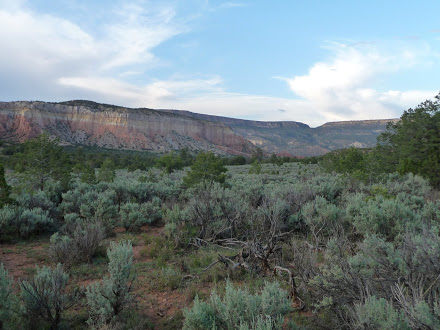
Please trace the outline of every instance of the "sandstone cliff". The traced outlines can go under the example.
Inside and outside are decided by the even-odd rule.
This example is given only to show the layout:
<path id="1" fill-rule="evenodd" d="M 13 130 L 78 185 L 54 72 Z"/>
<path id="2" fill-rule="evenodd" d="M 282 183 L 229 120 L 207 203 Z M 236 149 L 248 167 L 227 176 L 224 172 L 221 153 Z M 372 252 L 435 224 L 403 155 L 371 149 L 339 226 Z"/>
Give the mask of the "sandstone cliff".
<path id="1" fill-rule="evenodd" d="M 52 135 L 59 137 L 64 144 L 77 144 L 94 145 L 102 147 L 143 150 L 162 152 L 187 147 L 193 150 L 208 150 L 223 154 L 250 154 L 255 150 L 255 146 L 222 123 L 206 121 L 178 114 L 148 109 L 130 109 L 86 101 L 72 101 L 61 103 L 33 102 L 0 102 L 0 138 L 22 141 L 35 137 L 45 131 Z"/>

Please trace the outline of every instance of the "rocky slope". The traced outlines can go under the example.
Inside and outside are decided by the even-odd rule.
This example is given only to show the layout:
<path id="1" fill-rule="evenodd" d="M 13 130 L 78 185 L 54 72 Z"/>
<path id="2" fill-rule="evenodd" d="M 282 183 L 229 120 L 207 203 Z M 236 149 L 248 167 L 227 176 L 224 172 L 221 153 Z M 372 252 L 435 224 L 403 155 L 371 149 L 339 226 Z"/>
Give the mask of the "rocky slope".
<path id="1" fill-rule="evenodd" d="M 399 119 L 374 120 L 330 122 L 316 128 L 312 128 L 305 124 L 298 122 L 291 121 L 285 122 L 275 122 L 253 121 L 221 117 L 194 113 L 188 111 L 168 110 L 174 113 L 196 118 L 223 123 L 231 127 L 234 131 L 269 153 L 286 154 L 297 156 L 314 156 L 321 155 L 333 150 L 350 147 L 371 147 L 375 145 L 377 136 L 384 132 L 388 122 L 395 122 Z"/>
<path id="2" fill-rule="evenodd" d="M 64 144 L 81 144 L 112 148 L 147 150 L 161 152 L 187 147 L 193 150 L 209 150 L 221 154 L 240 154 L 249 155 L 257 148 L 244 138 L 231 130 L 228 126 L 218 122 L 211 122 L 178 114 L 148 109 L 131 109 L 85 101 L 71 101 L 60 103 L 34 102 L 0 102 L 0 138 L 22 141 L 35 137 L 45 131 L 52 135 L 59 137 Z"/>

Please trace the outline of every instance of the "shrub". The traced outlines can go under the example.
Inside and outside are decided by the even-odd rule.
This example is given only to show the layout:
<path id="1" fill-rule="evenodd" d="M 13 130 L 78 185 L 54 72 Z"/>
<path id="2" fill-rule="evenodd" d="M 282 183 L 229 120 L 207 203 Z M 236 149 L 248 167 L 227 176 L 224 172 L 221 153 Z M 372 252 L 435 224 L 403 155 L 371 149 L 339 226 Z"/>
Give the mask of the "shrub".
<path id="1" fill-rule="evenodd" d="M 164 286 L 166 286 L 168 289 L 173 290 L 177 289 L 181 284 L 182 280 L 182 278 L 181 274 L 174 269 L 170 267 L 165 267 L 161 269 L 161 280 Z"/>
<path id="2" fill-rule="evenodd" d="M 288 297 L 288 293 L 280 288 L 278 283 L 267 283 L 259 295 L 258 294 L 252 295 L 246 290 L 236 288 L 228 281 L 226 285 L 226 291 L 223 300 L 214 290 L 208 302 L 202 302 L 196 297 L 192 308 L 184 310 L 185 321 L 183 329 L 211 329 L 215 328 L 228 329 L 236 329 L 239 324 L 241 329 L 267 329 L 267 325 L 271 325 L 271 329 L 282 329 L 284 317 L 291 309 Z"/>
<path id="3" fill-rule="evenodd" d="M 78 256 L 78 252 L 75 245 L 73 241 L 69 236 L 65 235 L 61 235 L 58 233 L 54 233 L 50 239 L 49 256 L 54 262 L 61 263 L 67 268 L 70 268 L 77 260 Z"/>
<path id="4" fill-rule="evenodd" d="M 188 244 L 190 239 L 191 238 L 197 235 L 197 228 L 191 226 L 187 221 L 189 218 L 188 211 L 180 209 L 179 205 L 174 205 L 172 209 L 166 209 L 164 216 L 165 224 L 164 230 L 166 237 L 174 241 L 175 247 L 179 247 L 184 246 Z"/>
<path id="5" fill-rule="evenodd" d="M 88 286 L 86 293 L 90 316 L 87 322 L 90 326 L 108 324 L 115 321 L 115 317 L 131 303 L 133 298 L 130 293 L 131 292 L 134 279 L 132 272 L 133 252 L 131 242 L 127 241 L 123 241 L 119 243 L 111 242 L 110 246 L 106 253 L 109 259 L 108 271 L 110 275 L 104 279 L 99 283 L 94 283 Z"/>
<path id="6" fill-rule="evenodd" d="M 150 246 L 143 248 L 146 249 L 141 252 L 145 256 L 155 259 L 156 264 L 160 267 L 165 266 L 166 263 L 173 257 L 174 253 L 174 248 L 172 242 L 168 240 L 163 237 L 151 237 L 147 236 L 145 239 L 145 244 Z"/>
<path id="7" fill-rule="evenodd" d="M 231 190 L 225 189 L 218 183 L 214 183 L 212 186 L 205 189 L 198 189 L 191 191 L 192 195 L 189 199 L 186 205 L 185 211 L 188 215 L 191 224 L 199 228 L 198 238 L 220 238 L 230 236 L 236 234 L 235 230 L 237 227 L 243 214 L 240 202 Z"/>
<path id="8" fill-rule="evenodd" d="M 359 194 L 349 198 L 346 208 L 347 215 L 353 219 L 353 223 L 356 229 L 359 233 L 364 235 L 369 234 L 374 234 L 379 235 L 389 240 L 394 240 L 406 230 L 416 229 L 420 227 L 420 218 L 413 210 L 398 199 L 385 199 L 381 194 L 372 199 L 366 199 L 363 195 Z"/>
<path id="9" fill-rule="evenodd" d="M 363 304 L 357 304 L 355 307 L 355 316 L 354 327 L 357 329 L 376 329 L 380 330 L 395 329 L 411 329 L 404 315 L 383 298 L 376 298 L 375 295 L 367 298 Z"/>
<path id="10" fill-rule="evenodd" d="M 328 202 L 322 196 L 317 196 L 314 202 L 310 202 L 304 205 L 301 212 L 310 231 L 313 236 L 315 242 L 316 248 L 318 248 L 323 239 L 337 233 L 342 231 L 343 225 L 342 213 L 337 206 Z"/>
<path id="11" fill-rule="evenodd" d="M 154 223 L 158 221 L 162 218 L 161 201 L 158 197 L 154 197 L 152 201 L 150 202 L 140 204 L 136 203 L 127 203 L 122 205 L 120 210 L 121 222 L 122 226 L 128 230 L 133 230 L 138 231 L 141 227 L 145 225 Z"/>
<path id="12" fill-rule="evenodd" d="M 72 265 L 77 262 L 85 261 L 90 263 L 92 258 L 105 236 L 105 229 L 100 222 L 93 222 L 85 223 L 81 221 L 71 225 L 70 231 L 68 231 L 67 235 L 60 235 L 59 233 L 55 233 L 51 238 L 50 255 L 55 262 L 61 262 L 68 268 Z"/>
<path id="13" fill-rule="evenodd" d="M 90 263 L 92 257 L 95 253 L 102 241 L 105 237 L 105 229 L 103 225 L 98 221 L 96 222 L 92 222 L 77 226 L 73 234 L 73 240 L 79 255 L 81 261 L 85 261 Z"/>
<path id="14" fill-rule="evenodd" d="M 0 241 L 8 240 L 13 237 L 18 236 L 25 238 L 35 234 L 37 234 L 51 230 L 53 227 L 53 219 L 49 217 L 48 212 L 39 208 L 27 209 L 20 207 L 10 205 L 6 205 L 0 209 Z"/>
<path id="15" fill-rule="evenodd" d="M 99 186 L 93 186 L 97 189 L 92 189 L 92 186 L 85 184 L 81 184 L 75 189 L 63 194 L 63 201 L 60 206 L 65 216 L 69 214 L 69 219 L 73 219 L 73 214 L 77 214 L 77 217 L 87 221 L 100 221 L 106 230 L 106 234 L 110 235 L 115 225 L 118 215 L 118 206 L 116 205 L 116 192 L 113 190 L 105 189 L 109 187 Z"/>
<path id="16" fill-rule="evenodd" d="M 15 313 L 14 308 L 17 302 L 13 294 L 12 283 L 12 279 L 9 275 L 2 262 L 0 265 L 0 329 L 6 329 L 16 327 L 18 328 L 17 324 L 13 324 L 17 322 Z"/>
<path id="17" fill-rule="evenodd" d="M 44 266 L 40 269 L 37 265 L 37 273 L 30 282 L 24 281 L 21 284 L 21 294 L 24 305 L 25 314 L 34 327 L 35 320 L 41 318 L 50 323 L 51 329 L 57 329 L 61 320 L 62 313 L 67 309 L 73 306 L 79 297 L 78 291 L 75 291 L 70 294 L 66 294 L 65 291 L 69 276 L 64 272 L 61 264 L 58 264 L 54 269 Z"/>

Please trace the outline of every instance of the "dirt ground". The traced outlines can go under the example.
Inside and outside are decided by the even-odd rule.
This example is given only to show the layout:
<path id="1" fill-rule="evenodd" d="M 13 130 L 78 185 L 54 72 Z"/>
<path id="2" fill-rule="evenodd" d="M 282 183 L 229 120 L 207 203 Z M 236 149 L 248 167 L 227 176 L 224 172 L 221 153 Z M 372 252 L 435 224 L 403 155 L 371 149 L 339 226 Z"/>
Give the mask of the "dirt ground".
<path id="1" fill-rule="evenodd" d="M 137 305 L 137 309 L 148 318 L 151 322 L 155 324 L 155 329 L 161 329 L 161 323 L 165 320 L 173 317 L 183 308 L 190 305 L 191 301 L 189 301 L 184 290 L 156 290 L 153 284 L 148 282 L 148 278 L 143 274 L 139 274 L 135 286 L 134 294 L 136 298 Z M 35 266 L 54 266 L 50 260 L 49 253 L 50 238 L 48 237 L 37 241 L 21 242 L 17 244 L 0 244 L 0 263 L 3 263 L 5 267 L 14 280 L 14 289 L 17 293 L 19 289 L 19 281 L 31 278 L 35 273 Z M 162 235 L 163 228 L 159 227 L 150 227 L 142 227 L 142 232 L 134 236 L 137 244 L 133 246 L 134 260 L 134 265 L 150 263 L 154 260 L 147 256 L 142 256 L 142 250 L 146 248 L 143 240 L 142 233 L 146 234 L 152 237 L 157 237 Z M 72 280 L 69 286 L 87 287 L 90 283 L 101 280 L 101 277 L 93 278 L 93 266 L 91 266 L 86 279 Z M 124 228 L 119 228 L 115 230 L 116 236 L 110 240 L 117 239 L 125 234 Z"/>
<path id="2" fill-rule="evenodd" d="M 179 323 L 178 318 L 182 317 L 180 312 L 191 305 L 195 294 L 201 294 L 208 297 L 214 283 L 194 282 L 186 282 L 176 290 L 159 285 L 161 268 L 156 265 L 154 259 L 149 256 L 150 245 L 146 245 L 144 237 L 155 238 L 163 236 L 163 227 L 152 227 L 144 226 L 140 234 L 127 233 L 122 227 L 115 230 L 116 236 L 106 240 L 105 244 L 112 240 L 130 239 L 133 243 L 134 263 L 137 275 L 133 293 L 135 297 L 137 312 L 145 316 L 151 323 L 155 325 L 155 329 L 175 329 Z M 35 266 L 53 266 L 49 256 L 50 237 L 27 241 L 14 244 L 0 244 L 0 260 L 13 278 L 15 291 L 19 291 L 19 281 L 28 279 L 35 274 Z M 69 270 L 70 278 L 69 288 L 76 286 L 84 288 L 95 281 L 100 281 L 106 275 L 107 263 L 105 259 L 89 265 L 83 264 L 74 269 Z M 75 306 L 75 311 L 83 309 L 86 314 L 86 305 Z M 301 315 L 306 316 L 308 312 L 300 312 Z"/>

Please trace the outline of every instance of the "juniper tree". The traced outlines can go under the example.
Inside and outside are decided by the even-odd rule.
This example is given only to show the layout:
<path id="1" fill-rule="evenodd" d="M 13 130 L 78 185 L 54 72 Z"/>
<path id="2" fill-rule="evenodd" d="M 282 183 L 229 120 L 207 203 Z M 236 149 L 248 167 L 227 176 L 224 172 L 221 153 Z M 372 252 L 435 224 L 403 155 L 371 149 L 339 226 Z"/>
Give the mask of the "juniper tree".
<path id="1" fill-rule="evenodd" d="M 71 168 L 68 155 L 58 144 L 60 139 L 51 139 L 48 134 L 45 133 L 36 138 L 25 142 L 23 153 L 18 155 L 20 166 L 23 174 L 31 189 L 38 189 L 43 190 L 46 182 L 50 179 L 61 182 L 65 188 L 69 181 Z"/>
<path id="2" fill-rule="evenodd" d="M 192 186 L 201 183 L 205 188 L 215 182 L 223 183 L 226 177 L 225 173 L 227 170 L 223 165 L 221 159 L 217 158 L 212 152 L 203 152 L 198 154 L 191 168 L 187 173 L 183 180 L 186 186 Z"/>
<path id="3" fill-rule="evenodd" d="M 11 192 L 11 188 L 7 183 L 5 177 L 5 173 L 4 168 L 2 164 L 0 164 L 0 209 L 4 205 L 10 203 L 11 201 L 10 197 L 9 197 Z"/>
<path id="4" fill-rule="evenodd" d="M 115 173 L 115 165 L 112 159 L 108 158 L 106 158 L 104 162 L 102 164 L 99 170 L 98 175 L 97 177 L 98 181 L 109 182 L 113 182 L 115 178 L 116 174 Z"/>

